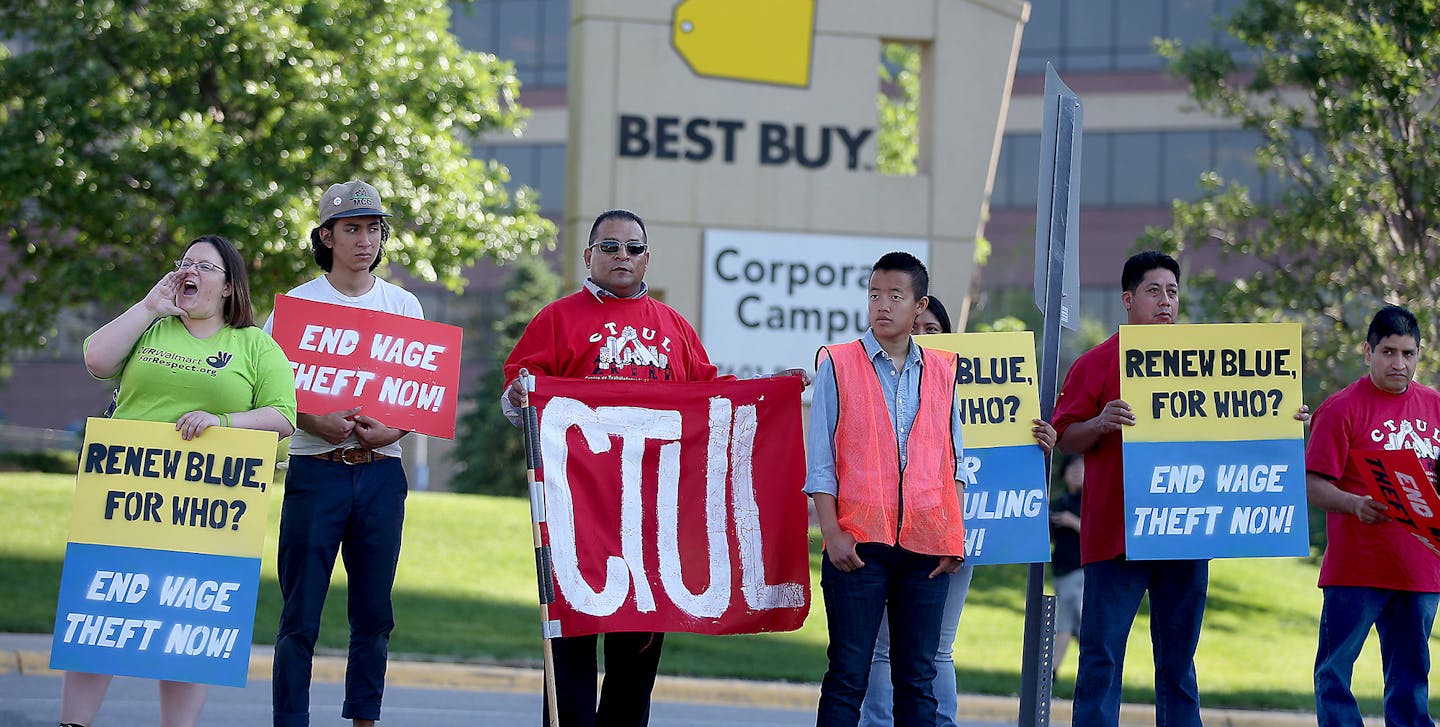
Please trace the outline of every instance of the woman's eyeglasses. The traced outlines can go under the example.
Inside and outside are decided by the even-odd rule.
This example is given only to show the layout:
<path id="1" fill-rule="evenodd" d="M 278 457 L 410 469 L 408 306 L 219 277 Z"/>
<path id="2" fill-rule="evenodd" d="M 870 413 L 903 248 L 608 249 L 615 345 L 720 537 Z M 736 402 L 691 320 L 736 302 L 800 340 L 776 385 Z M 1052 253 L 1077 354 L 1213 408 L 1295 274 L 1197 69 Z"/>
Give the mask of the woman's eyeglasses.
<path id="1" fill-rule="evenodd" d="M 193 268 L 203 274 L 213 273 L 218 271 L 222 273 L 227 272 L 224 268 L 209 262 L 202 261 L 198 262 L 186 259 L 173 261 L 176 271 L 185 271 Z"/>
<path id="2" fill-rule="evenodd" d="M 591 244 L 590 247 L 597 248 L 601 253 L 615 255 L 621 250 L 622 243 L 616 240 L 610 239 L 605 239 Z M 647 242 L 631 241 L 623 244 L 628 255 L 635 257 L 645 254 L 649 248 Z"/>

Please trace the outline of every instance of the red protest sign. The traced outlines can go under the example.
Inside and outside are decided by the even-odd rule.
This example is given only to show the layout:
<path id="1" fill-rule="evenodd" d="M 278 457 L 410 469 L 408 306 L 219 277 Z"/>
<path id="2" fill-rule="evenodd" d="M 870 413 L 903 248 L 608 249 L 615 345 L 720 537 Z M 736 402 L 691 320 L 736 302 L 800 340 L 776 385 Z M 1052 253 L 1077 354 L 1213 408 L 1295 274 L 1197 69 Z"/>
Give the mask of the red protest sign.
<path id="1" fill-rule="evenodd" d="M 550 551 L 556 598 L 549 611 L 564 637 L 626 630 L 722 634 L 796 630 L 802 625 L 809 608 L 808 528 L 800 408 L 801 383 L 799 377 L 696 383 L 666 383 L 601 381 L 540 377 L 529 401 L 537 407 L 546 518 L 542 534 Z"/>
<path id="2" fill-rule="evenodd" d="M 1412 449 L 1394 450 L 1368 450 L 1351 452 L 1351 459 L 1362 475 L 1362 479 L 1373 498 L 1388 505 L 1387 515 L 1396 523 L 1410 532 L 1436 554 L 1440 556 L 1440 499 L 1427 471 Z"/>
<path id="3" fill-rule="evenodd" d="M 318 415 L 362 405 L 363 413 L 391 427 L 449 439 L 454 437 L 461 351 L 462 328 L 378 311 L 305 300 L 282 295 L 277 296 L 272 334 L 291 363 L 294 372 L 298 411 Z"/>

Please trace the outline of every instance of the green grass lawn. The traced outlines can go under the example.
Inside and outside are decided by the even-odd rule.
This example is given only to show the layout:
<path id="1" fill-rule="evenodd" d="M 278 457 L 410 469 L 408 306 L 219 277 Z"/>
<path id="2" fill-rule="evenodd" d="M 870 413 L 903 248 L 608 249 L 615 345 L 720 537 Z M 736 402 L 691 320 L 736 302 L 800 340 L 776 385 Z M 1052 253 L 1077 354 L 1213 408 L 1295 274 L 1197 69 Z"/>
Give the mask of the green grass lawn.
<path id="1" fill-rule="evenodd" d="M 538 666 L 540 650 L 528 506 L 526 500 L 419 492 L 409 497 L 404 547 L 395 595 L 398 626 L 392 640 L 392 653 L 435 658 Z M 1197 664 L 1203 700 L 1209 706 L 1313 709 L 1310 675 L 1320 603 L 1316 564 L 1297 559 L 1216 560 L 1212 567 L 1209 603 Z M 52 626 L 73 490 L 72 476 L 0 473 L 0 632 L 50 632 Z M 818 552 L 812 552 L 813 608 L 804 628 L 794 633 L 720 637 L 669 635 L 661 671 L 671 674 L 817 682 L 824 672 L 827 637 L 818 584 Z M 977 570 L 955 648 L 961 691 L 1014 695 L 1019 684 L 1025 575 L 1024 566 L 988 566 Z M 255 629 L 257 642 L 272 639 L 281 603 L 274 573 L 280 489 L 272 500 Z M 1126 701 L 1153 702 L 1153 673 L 1148 634 L 1148 612 L 1143 607 L 1129 644 L 1125 690 Z M 346 640 L 344 575 L 339 567 L 322 626 L 321 648 L 343 650 Z M 1367 713 L 1378 713 L 1381 690 L 1378 650 L 1372 638 L 1356 667 L 1356 691 Z M 1068 696 L 1072 690 L 1077 650 L 1072 648 L 1059 673 L 1056 695 Z"/>

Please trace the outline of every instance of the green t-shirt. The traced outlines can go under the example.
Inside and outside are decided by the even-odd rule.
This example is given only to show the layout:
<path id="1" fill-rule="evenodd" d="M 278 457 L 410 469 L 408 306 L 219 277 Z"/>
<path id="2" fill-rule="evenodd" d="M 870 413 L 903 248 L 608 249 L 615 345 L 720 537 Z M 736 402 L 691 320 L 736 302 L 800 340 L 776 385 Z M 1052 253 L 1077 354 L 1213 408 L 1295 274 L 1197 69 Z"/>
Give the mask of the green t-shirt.
<path id="1" fill-rule="evenodd" d="M 292 369 L 280 346 L 258 326 L 237 329 L 227 326 L 204 340 L 191 335 L 178 317 L 172 316 L 160 320 L 141 335 L 119 372 L 120 386 L 114 418 L 173 423 L 186 413 L 198 410 L 219 414 L 243 412 L 269 406 L 280 412 L 293 425 L 296 419 L 296 402 Z"/>

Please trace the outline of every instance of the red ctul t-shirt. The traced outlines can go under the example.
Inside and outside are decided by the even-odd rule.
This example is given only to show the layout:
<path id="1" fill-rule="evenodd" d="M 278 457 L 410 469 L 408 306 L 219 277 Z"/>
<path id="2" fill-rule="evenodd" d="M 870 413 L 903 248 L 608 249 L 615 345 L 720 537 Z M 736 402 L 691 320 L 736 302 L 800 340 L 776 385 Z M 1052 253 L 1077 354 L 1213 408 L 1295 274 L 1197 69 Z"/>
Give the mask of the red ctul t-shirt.
<path id="1" fill-rule="evenodd" d="M 1440 392 L 1413 381 L 1403 394 L 1390 394 L 1376 387 L 1367 375 L 1327 399 L 1314 414 L 1306 458 L 1306 471 L 1334 481 L 1341 490 L 1362 495 L 1368 494 L 1351 459 L 1351 451 L 1412 449 L 1432 475 L 1440 449 Z M 1416 537 L 1395 523 L 1367 525 L 1351 514 L 1327 513 L 1328 543 L 1320 573 L 1319 586 L 1358 586 L 1407 591 L 1440 592 L 1440 558 L 1428 550 Z"/>
<path id="2" fill-rule="evenodd" d="M 1102 436 L 1091 449 L 1084 452 L 1084 495 L 1081 505 L 1081 559 L 1084 564 L 1112 559 L 1125 553 L 1125 542 L 1122 437 L 1119 431 Z M 1070 425 L 1088 420 L 1099 414 L 1108 402 L 1120 398 L 1118 333 L 1080 356 L 1069 370 L 1056 402 L 1052 425 L 1061 436 Z"/>
<path id="3" fill-rule="evenodd" d="M 503 366 L 507 382 L 513 380 L 523 366 L 532 374 L 579 378 L 663 381 L 708 381 L 720 378 L 691 325 L 673 308 L 647 295 L 636 298 L 600 298 L 584 289 L 547 305 L 532 319 Z"/>

